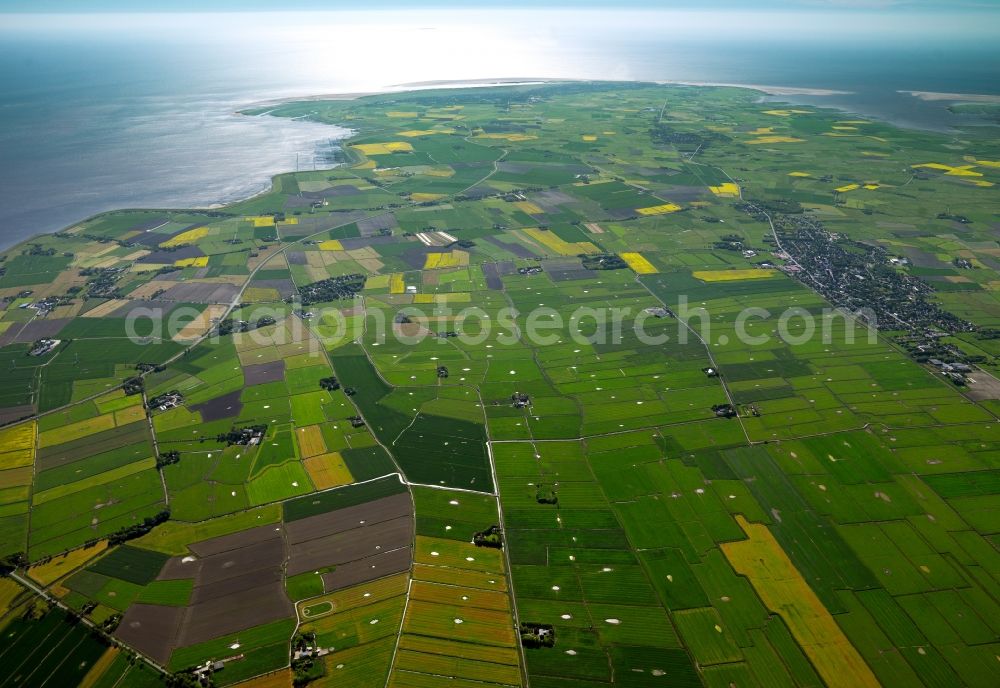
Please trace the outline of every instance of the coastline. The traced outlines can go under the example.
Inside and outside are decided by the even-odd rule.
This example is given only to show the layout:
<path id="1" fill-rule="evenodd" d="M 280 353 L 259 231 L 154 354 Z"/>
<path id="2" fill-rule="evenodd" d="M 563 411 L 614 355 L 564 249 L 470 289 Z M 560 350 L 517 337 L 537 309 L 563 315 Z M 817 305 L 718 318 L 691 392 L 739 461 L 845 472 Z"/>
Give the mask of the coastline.
<path id="1" fill-rule="evenodd" d="M 571 83 L 605 83 L 628 82 L 708 88 L 731 88 L 759 92 L 764 99 L 785 97 L 826 98 L 852 95 L 856 92 L 828 89 L 717 82 L 661 80 L 643 82 L 643 80 L 513 77 L 411 82 L 392 85 L 378 90 L 359 92 L 340 92 L 288 97 L 248 103 L 235 110 L 234 115 L 251 117 L 270 116 L 270 112 L 257 112 L 249 115 L 250 110 L 296 102 L 320 102 L 330 100 L 347 101 L 365 97 L 424 90 L 445 89 L 484 88 L 507 86 Z M 187 210 L 213 212 L 247 201 L 270 192 L 274 186 L 274 179 L 295 170 L 286 170 L 270 175 L 267 184 L 247 195 L 202 205 L 190 205 L 183 208 L 123 206 L 98 212 L 48 232 L 36 232 L 0 250 L 6 252 L 28 243 L 38 236 L 65 231 L 105 214 L 135 210 L 157 210 L 168 211 Z M 1000 95 L 947 93 L 899 90 L 894 92 L 929 102 L 961 102 L 1000 103 Z M 835 103 L 817 104 L 806 101 L 799 101 L 817 107 L 826 107 L 867 117 L 873 116 L 854 110 L 849 106 Z M 329 140 L 334 147 L 356 135 L 355 131 L 344 128 L 347 132 L 340 136 L 331 136 Z M 882 118 L 887 123 L 905 128 L 905 124 Z M 334 163 L 322 169 L 331 169 L 342 163 Z"/>
<path id="2" fill-rule="evenodd" d="M 485 78 L 469 80 L 448 80 L 413 82 L 390 85 L 377 90 L 357 92 L 338 92 L 287 97 L 252 102 L 242 107 L 236 114 L 243 114 L 248 110 L 271 106 L 277 106 L 294 102 L 347 101 L 369 96 L 376 96 L 413 91 L 438 89 L 485 88 L 503 86 L 548 84 L 549 83 L 564 83 L 613 82 L 618 80 L 579 79 L 575 78 Z M 257 113 L 264 116 L 269 113 Z"/>
<path id="3" fill-rule="evenodd" d="M 237 114 L 243 114 L 248 110 L 294 102 L 318 102 L 326 100 L 353 100 L 364 97 L 423 90 L 445 89 L 482 88 L 508 86 L 571 83 L 607 83 L 624 82 L 643 83 L 645 80 L 595 79 L 551 77 L 511 77 L 453 80 L 435 80 L 395 84 L 371 91 L 355 92 L 333 92 L 259 101 L 247 104 Z M 675 80 L 651 80 L 644 83 L 709 88 L 731 88 L 755 91 L 774 98 L 787 97 L 828 98 L 857 95 L 857 91 L 807 87 L 780 86 L 752 83 Z M 897 90 L 893 93 L 912 97 L 928 103 L 953 103 L 958 102 L 1000 104 L 1000 95 L 959 93 L 907 90 Z M 852 110 L 850 106 L 830 103 L 828 107 L 869 117 L 879 118 L 888 123 L 905 128 L 907 125 L 890 119 Z"/>
<path id="4" fill-rule="evenodd" d="M 1000 95 L 951 93 L 920 91 L 901 90 L 896 93 L 906 94 L 927 102 L 959 102 L 993 104 L 1000 104 Z"/>
<path id="5" fill-rule="evenodd" d="M 854 92 L 804 87 L 793 87 L 735 83 L 662 80 L 597 79 L 550 77 L 507 77 L 454 80 L 435 80 L 394 84 L 376 90 L 356 92 L 337 92 L 271 99 L 249 103 L 237 112 L 241 114 L 248 110 L 294 102 L 317 102 L 327 100 L 353 100 L 364 97 L 424 90 L 445 89 L 482 88 L 506 86 L 533 85 L 569 83 L 609 83 L 626 82 L 701 87 L 735 88 L 758 91 L 767 95 L 779 96 L 787 95 L 826 96 L 849 95 Z"/>
<path id="6" fill-rule="evenodd" d="M 726 83 L 714 82 L 677 81 L 658 81 L 654 83 L 665 85 L 678 85 L 698 87 L 735 88 L 758 91 L 773 96 L 793 96 L 797 95 L 806 96 L 824 97 L 844 95 L 852 95 L 854 91 L 848 91 L 801 87 L 794 87 L 774 86 L 755 84 Z"/>

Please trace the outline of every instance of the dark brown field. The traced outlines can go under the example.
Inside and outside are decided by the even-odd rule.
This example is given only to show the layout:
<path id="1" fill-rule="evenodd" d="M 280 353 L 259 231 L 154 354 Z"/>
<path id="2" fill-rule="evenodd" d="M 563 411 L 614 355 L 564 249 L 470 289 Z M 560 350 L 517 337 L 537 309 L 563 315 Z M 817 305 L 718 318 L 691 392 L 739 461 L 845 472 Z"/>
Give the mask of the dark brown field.
<path id="1" fill-rule="evenodd" d="M 338 590 L 362 583 L 409 570 L 412 558 L 412 548 L 408 546 L 402 548 L 338 566 L 334 571 L 324 574 L 322 577 L 326 591 Z"/>
<path id="2" fill-rule="evenodd" d="M 235 391 L 212 399 L 202 404 L 192 405 L 192 409 L 201 413 L 202 420 L 206 422 L 239 416 L 244 404 L 240 400 L 242 390 Z"/>
<path id="3" fill-rule="evenodd" d="M 248 365 L 243 367 L 244 381 L 244 386 L 249 386 L 284 380 L 285 360 L 278 360 L 268 363 Z"/>
<path id="4" fill-rule="evenodd" d="M 181 607 L 170 607 L 137 603 L 130 606 L 115 632 L 115 636 L 132 647 L 162 664 L 166 664 L 174 647 L 175 637 L 183 619 L 185 609 Z"/>
<path id="5" fill-rule="evenodd" d="M 281 568 L 286 555 L 280 527 L 263 526 L 235 534 L 212 539 L 190 546 L 200 557 L 194 578 L 195 582 L 190 605 L 186 611 L 177 641 L 178 648 L 191 645 L 272 621 L 292 616 L 294 610 L 284 591 Z"/>
<path id="6" fill-rule="evenodd" d="M 376 555 L 382 552 L 397 549 L 411 544 L 413 535 L 413 520 L 409 515 L 392 520 L 363 526 L 356 529 L 307 541 L 290 547 L 290 554 L 287 569 L 289 575 L 294 575 L 326 566 L 343 564 Z"/>
<path id="7" fill-rule="evenodd" d="M 36 466 L 40 471 L 71 463 L 81 458 L 108 451 L 131 444 L 149 441 L 149 429 L 146 421 L 138 421 L 128 425 L 108 430 L 54 446 L 39 449 L 36 458 Z"/>
<path id="8" fill-rule="evenodd" d="M 181 608 L 139 604 L 130 607 L 120 627 L 119 638 L 164 664 L 176 648 L 186 647 L 294 615 L 294 607 L 284 591 L 284 577 L 321 569 L 335 568 L 322 576 L 327 590 L 340 589 L 410 569 L 414 526 L 410 496 L 404 493 L 279 525 L 270 524 L 188 545 L 194 556 L 169 558 L 158 576 L 158 580 L 192 579 L 194 585 L 189 605 Z"/>

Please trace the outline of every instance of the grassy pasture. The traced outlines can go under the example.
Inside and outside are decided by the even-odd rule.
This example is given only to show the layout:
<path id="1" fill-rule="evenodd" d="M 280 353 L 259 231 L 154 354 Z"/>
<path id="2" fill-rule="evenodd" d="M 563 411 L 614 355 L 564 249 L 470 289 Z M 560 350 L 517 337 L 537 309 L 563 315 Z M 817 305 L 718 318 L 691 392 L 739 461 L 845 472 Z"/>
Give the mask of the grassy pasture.
<path id="1" fill-rule="evenodd" d="M 59 349 L 35 361 L 21 342 L 0 348 L 6 375 L 0 406 L 11 419 L 62 407 L 38 420 L 0 429 L 0 552 L 39 559 L 134 525 L 166 507 L 140 400 L 116 389 L 140 362 L 177 361 L 146 376 L 147 396 L 179 389 L 186 403 L 152 419 L 159 452 L 180 451 L 180 462 L 162 468 L 173 518 L 137 540 L 92 560 L 81 548 L 29 571 L 76 609 L 93 599 L 98 622 L 137 601 L 179 606 L 191 597 L 190 581 L 152 581 L 131 550 L 185 557 L 191 543 L 264 525 L 271 527 L 406 491 L 414 496 L 417 539 L 412 585 L 399 576 L 388 598 L 366 598 L 382 581 L 328 594 L 316 571 L 284 580 L 286 591 L 332 651 L 316 685 L 432 686 L 518 685 L 524 671 L 537 686 L 678 685 L 994 685 L 996 625 L 998 407 L 978 383 L 957 389 L 884 339 L 844 341 L 849 326 L 806 281 L 785 273 L 768 224 L 746 214 L 742 201 L 767 204 L 780 234 L 805 217 L 844 238 L 907 260 L 885 267 L 927 284 L 930 301 L 979 327 L 940 340 L 976 357 L 984 371 L 999 371 L 995 222 L 993 141 L 982 127 L 948 138 L 808 106 L 758 102 L 753 91 L 644 84 L 579 83 L 440 90 L 268 106 L 269 113 L 351 126 L 342 167 L 280 175 L 269 192 L 217 212 L 140 211 L 105 214 L 38 244 L 55 254 L 5 253 L 0 335 L 62 319 Z M 163 300 L 168 313 L 195 300 L 203 321 L 242 289 L 237 317 L 253 321 L 275 304 L 279 324 L 199 343 L 127 340 L 123 313 L 134 302 Z M 291 621 L 176 651 L 171 669 L 241 650 L 246 655 L 215 677 L 223 685 L 286 665 Z M 578 308 L 627 308 L 620 340 L 600 340 L 595 322 L 562 322 L 547 344 L 520 335 L 537 307 L 566 317 Z M 320 280 L 363 274 L 365 297 L 315 304 L 316 318 L 297 318 L 292 303 L 267 303 Z M 833 336 L 790 343 L 777 338 L 780 314 L 792 305 L 803 309 Z M 507 591 L 515 591 L 520 619 L 555 626 L 556 647 L 519 650 Z M 120 300 L 73 296 L 90 267 L 122 267 Z M 259 448 L 223 447 L 214 436 L 256 422 L 269 428 Z M 478 343 L 448 334 L 474 325 L 444 311 L 478 307 L 494 330 Z M 499 522 L 497 491 L 505 525 L 503 553 L 469 544 L 472 534 Z M 97 685 L 147 685 L 146 676 L 115 659 Z M 18 306 L 49 296 L 69 297 L 46 322 Z M 742 325 L 766 342 L 749 346 L 738 334 L 747 307 L 771 311 Z M 511 344 L 498 333 L 507 306 L 521 311 Z M 244 367 L 284 362 L 254 386 Z M 711 406 L 733 400 L 741 417 L 718 420 Z M 212 420 L 211 402 L 230 393 L 229 416 Z M 652 346 L 634 331 L 645 316 L 647 332 L 670 337 Z M 395 331 L 427 335 L 416 345 L 393 341 Z M 323 392 L 318 381 L 334 375 L 342 389 Z M 705 336 L 680 340 L 686 322 Z M 680 317 L 643 313 L 664 304 Z M 514 409 L 514 393 L 529 394 L 530 404 Z M 352 326 L 337 333 L 332 310 Z M 803 319 L 791 319 L 790 334 L 805 332 Z M 180 268 L 167 280 L 157 268 Z"/>
<path id="2" fill-rule="evenodd" d="M 92 572 L 142 585 L 151 583 L 167 560 L 166 556 L 158 552 L 125 545 L 113 550 L 88 568 Z"/>
<path id="3" fill-rule="evenodd" d="M 67 623 L 64 611 L 54 610 L 46 613 L 38 619 L 13 619 L 4 631 L 6 639 L 0 655 L 3 659 L 3 679 L 13 685 L 44 685 L 50 681 L 55 685 L 78 685 L 100 659 L 105 650 L 104 646 L 81 626 Z"/>
<path id="4" fill-rule="evenodd" d="M 793 635 L 827 682 L 848 682 L 852 685 L 879 685 L 878 681 L 823 605 L 784 553 L 780 545 L 764 526 L 739 519 L 741 526 L 750 539 L 740 543 L 724 543 L 721 548 L 736 570 L 747 576 L 766 605 L 773 611 L 788 610 L 782 614 Z"/>

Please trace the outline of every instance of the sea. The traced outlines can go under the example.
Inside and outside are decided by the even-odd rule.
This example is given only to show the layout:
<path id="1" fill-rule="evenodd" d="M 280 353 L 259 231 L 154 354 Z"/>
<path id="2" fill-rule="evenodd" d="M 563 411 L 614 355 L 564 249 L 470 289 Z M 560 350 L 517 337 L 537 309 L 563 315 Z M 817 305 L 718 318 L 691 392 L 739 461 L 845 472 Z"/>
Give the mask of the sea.
<path id="1" fill-rule="evenodd" d="M 329 167 L 348 128 L 280 118 L 243 116 L 237 111 L 255 104 L 321 95 L 396 90 L 417 82 L 565 78 L 741 84 L 828 90 L 836 94 L 780 96 L 779 100 L 835 107 L 909 127 L 942 131 L 982 124 L 956 118 L 942 101 L 925 101 L 900 91 L 1000 95 L 1000 42 L 877 38 L 875 33 L 853 38 L 732 32 L 698 33 L 690 21 L 677 31 L 669 20 L 658 24 L 635 17 L 603 21 L 601 15 L 522 11 L 492 15 L 452 13 L 242 13 L 230 15 L 0 15 L 0 250 L 40 233 L 58 231 L 96 213 L 112 209 L 210 207 L 264 192 L 275 173 Z"/>

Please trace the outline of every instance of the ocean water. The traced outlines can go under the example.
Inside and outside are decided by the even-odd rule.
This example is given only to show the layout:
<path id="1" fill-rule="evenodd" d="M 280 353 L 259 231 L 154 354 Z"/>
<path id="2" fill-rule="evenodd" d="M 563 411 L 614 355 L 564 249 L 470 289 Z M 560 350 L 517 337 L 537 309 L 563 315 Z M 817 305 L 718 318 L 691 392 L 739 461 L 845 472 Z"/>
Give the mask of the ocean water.
<path id="1" fill-rule="evenodd" d="M 944 130 L 960 124 L 942 103 L 923 102 L 899 90 L 1000 94 L 1000 41 L 929 41 L 924 37 L 832 36 L 794 34 L 703 33 L 669 17 L 523 11 L 514 13 L 387 13 L 192 15 L 109 15 L 0 18 L 0 249 L 38 233 L 55 231 L 98 212 L 115 208 L 207 206 L 237 200 L 265 190 L 273 173 L 326 165 L 332 146 L 349 131 L 302 121 L 237 115 L 236 110 L 261 101 L 334 93 L 371 91 L 417 81 L 498 78 L 586 78 L 739 83 L 851 91 L 850 95 L 795 97 L 794 101 L 834 106 L 908 126 Z"/>

